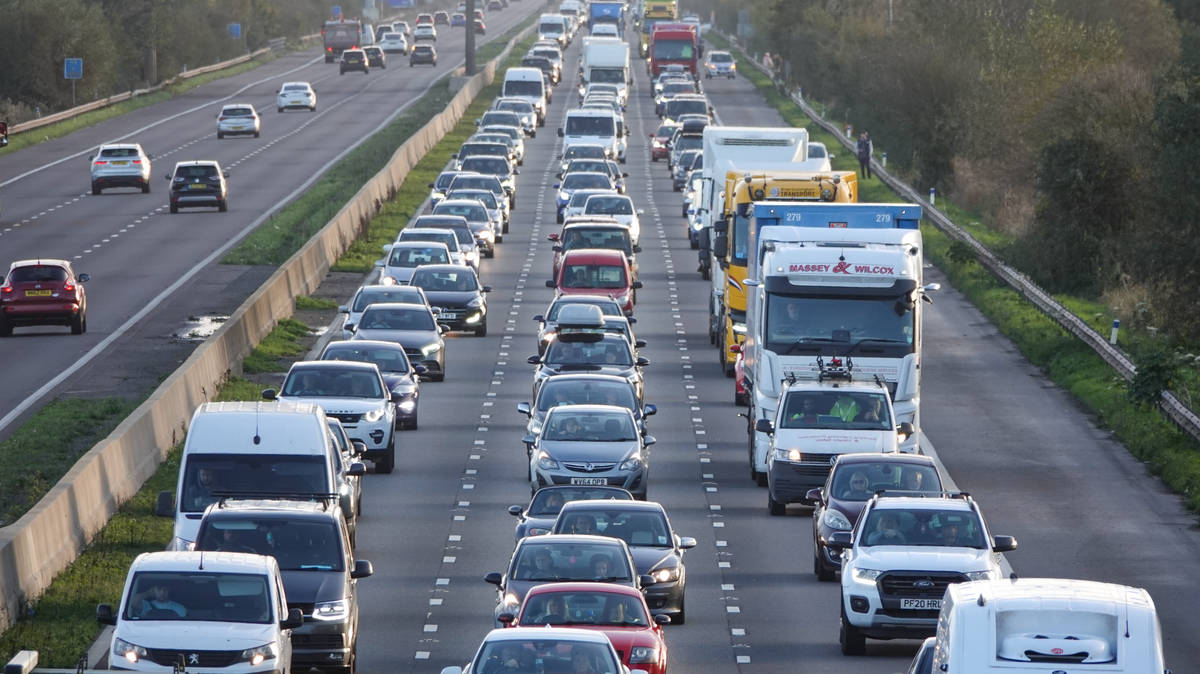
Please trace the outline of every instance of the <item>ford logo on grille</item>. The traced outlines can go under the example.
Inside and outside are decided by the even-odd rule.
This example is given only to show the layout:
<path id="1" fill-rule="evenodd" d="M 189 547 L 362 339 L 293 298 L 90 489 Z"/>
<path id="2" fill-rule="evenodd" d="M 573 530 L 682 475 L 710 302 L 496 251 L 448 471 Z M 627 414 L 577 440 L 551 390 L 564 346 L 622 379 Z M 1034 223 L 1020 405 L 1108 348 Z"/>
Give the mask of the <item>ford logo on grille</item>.
<path id="1" fill-rule="evenodd" d="M 934 581 L 928 580 L 919 580 L 913 582 L 913 587 L 919 589 L 932 589 L 935 585 Z"/>

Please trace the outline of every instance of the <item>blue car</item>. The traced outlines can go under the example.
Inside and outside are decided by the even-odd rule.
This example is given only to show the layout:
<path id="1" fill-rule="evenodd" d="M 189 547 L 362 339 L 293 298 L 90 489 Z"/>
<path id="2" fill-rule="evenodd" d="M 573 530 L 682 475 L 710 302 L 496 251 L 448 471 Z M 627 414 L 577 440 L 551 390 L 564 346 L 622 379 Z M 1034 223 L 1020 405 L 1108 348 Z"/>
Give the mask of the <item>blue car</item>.
<path id="1" fill-rule="evenodd" d="M 465 26 L 466 24 L 466 18 L 464 14 L 460 13 L 456 13 L 451 16 L 450 21 L 450 27 Z"/>

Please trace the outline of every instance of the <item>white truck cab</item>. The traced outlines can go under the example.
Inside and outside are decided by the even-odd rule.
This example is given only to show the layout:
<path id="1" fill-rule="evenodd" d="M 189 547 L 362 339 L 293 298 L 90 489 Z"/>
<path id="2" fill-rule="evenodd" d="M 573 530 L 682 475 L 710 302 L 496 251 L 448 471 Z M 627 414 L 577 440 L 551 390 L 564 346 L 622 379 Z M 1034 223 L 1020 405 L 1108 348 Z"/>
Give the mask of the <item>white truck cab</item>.
<path id="1" fill-rule="evenodd" d="M 998 553 L 1014 550 L 1018 546 L 1015 537 L 991 535 L 975 502 L 966 493 L 952 493 L 915 495 L 910 492 L 879 492 L 867 503 L 853 531 L 832 532 L 826 546 L 834 550 L 842 550 L 840 646 L 845 655 L 863 654 L 866 639 L 924 638 L 934 635 L 946 588 L 955 583 L 979 580 L 996 580 L 1002 577 Z"/>
<path id="2" fill-rule="evenodd" d="M 108 603 L 97 606 L 97 621 L 115 626 L 108 654 L 111 669 L 157 672 L 186 671 L 225 672 L 232 674 L 290 671 L 292 630 L 304 624 L 301 608 L 288 609 L 281 573 L 274 557 L 235 552 L 157 552 L 140 554 L 131 564 L 117 612 Z"/>
<path id="3" fill-rule="evenodd" d="M 1029 578 L 960 583 L 947 588 L 938 620 L 932 672 L 1016 674 L 1024 672 L 1078 674 L 1087 672 L 1160 674 L 1169 672 L 1164 663 L 1161 629 L 1153 600 L 1145 589 L 1122 585 L 1074 579 Z"/>
<path id="4" fill-rule="evenodd" d="M 914 430 L 908 422 L 897 424 L 886 384 L 877 378 L 852 379 L 852 359 L 833 358 L 828 362 L 818 356 L 819 375 L 816 380 L 791 377 L 784 382 L 774 420 L 759 419 L 755 430 L 768 434 L 770 446 L 767 457 L 767 508 L 770 515 L 784 515 L 787 503 L 805 502 L 807 491 L 824 485 L 838 455 L 860 452 L 898 452 L 901 440 L 907 438 Z"/>

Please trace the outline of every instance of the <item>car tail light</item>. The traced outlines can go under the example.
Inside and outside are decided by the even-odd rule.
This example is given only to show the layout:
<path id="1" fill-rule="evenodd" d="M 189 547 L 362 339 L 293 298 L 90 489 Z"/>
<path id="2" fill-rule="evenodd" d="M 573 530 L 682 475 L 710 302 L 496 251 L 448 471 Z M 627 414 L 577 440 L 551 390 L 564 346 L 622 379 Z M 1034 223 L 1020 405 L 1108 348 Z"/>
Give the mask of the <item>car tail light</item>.
<path id="1" fill-rule="evenodd" d="M 98 160 L 94 162 L 94 165 L 98 166 L 103 165 L 105 165 L 109 162 L 101 160 Z"/>
<path id="2" fill-rule="evenodd" d="M 226 116 L 222 115 L 218 117 L 218 121 L 224 121 L 228 118 Z"/>
<path id="3" fill-rule="evenodd" d="M 68 281 L 63 283 L 62 291 L 70 293 L 75 291 L 75 286 Z"/>
<path id="4" fill-rule="evenodd" d="M 13 288 L 9 285 L 0 286 L 0 294 L 9 294 L 13 292 Z"/>
<path id="5" fill-rule="evenodd" d="M 139 159 L 135 159 L 131 161 L 134 164 L 141 164 L 141 160 Z"/>

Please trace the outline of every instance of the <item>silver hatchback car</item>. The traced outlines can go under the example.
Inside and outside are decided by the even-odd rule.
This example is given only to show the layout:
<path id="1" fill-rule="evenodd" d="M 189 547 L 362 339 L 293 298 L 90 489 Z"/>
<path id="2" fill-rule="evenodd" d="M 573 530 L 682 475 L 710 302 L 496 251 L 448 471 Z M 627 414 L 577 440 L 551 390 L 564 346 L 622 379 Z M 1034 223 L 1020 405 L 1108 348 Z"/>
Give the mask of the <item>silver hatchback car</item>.
<path id="1" fill-rule="evenodd" d="M 217 116 L 217 138 L 222 139 L 228 135 L 252 135 L 256 138 L 260 137 L 261 127 L 261 119 L 254 106 L 248 103 L 226 104 Z"/>
<path id="2" fill-rule="evenodd" d="M 540 434 L 522 439 L 533 447 L 530 457 L 531 493 L 549 485 L 614 486 L 624 488 L 640 500 L 646 500 L 649 474 L 649 454 L 646 448 L 655 443 L 655 437 L 642 435 L 631 411 L 627 408 L 607 405 L 564 405 L 549 409 Z"/>
<path id="3" fill-rule="evenodd" d="M 93 195 L 100 195 L 103 189 L 114 187 L 139 187 L 143 193 L 150 193 L 151 158 L 138 143 L 105 144 L 98 148 L 96 154 L 90 157 L 91 167 L 91 190 Z"/>

